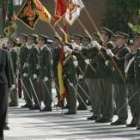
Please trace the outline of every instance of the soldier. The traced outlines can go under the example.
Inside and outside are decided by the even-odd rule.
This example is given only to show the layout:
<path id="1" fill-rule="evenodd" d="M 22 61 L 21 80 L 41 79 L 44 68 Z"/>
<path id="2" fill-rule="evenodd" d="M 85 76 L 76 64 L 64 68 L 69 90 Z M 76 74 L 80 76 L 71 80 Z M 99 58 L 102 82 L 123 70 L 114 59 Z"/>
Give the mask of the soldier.
<path id="1" fill-rule="evenodd" d="M 51 77 L 51 67 L 52 67 L 51 63 L 52 59 L 51 56 L 51 52 L 47 45 L 46 46 L 48 38 L 48 37 L 44 35 L 39 35 L 38 43 L 39 51 L 40 49 L 39 56 L 39 79 L 41 83 L 43 92 L 42 90 L 43 101 L 45 106 L 41 111 L 52 111 L 52 105 L 51 107 L 52 101 L 52 95 L 51 86 L 52 82 Z"/>
<path id="2" fill-rule="evenodd" d="M 98 53 L 101 48 L 101 46 L 99 44 L 100 40 L 98 35 L 94 33 L 92 36 L 92 40 L 90 44 L 85 47 L 83 47 L 81 51 L 82 51 L 83 55 L 84 53 L 86 57 L 85 63 L 86 62 L 87 65 L 85 71 L 85 80 L 87 84 L 90 98 L 91 104 L 93 115 L 87 118 L 89 120 L 95 120 L 101 117 L 101 106 L 99 100 L 99 96 L 98 92 L 99 90 L 97 86 L 98 82 L 98 77 L 96 74 L 95 76 L 97 64 L 96 57 Z"/>
<path id="3" fill-rule="evenodd" d="M 58 101 L 57 106 L 59 106 L 60 100 L 59 86 L 58 79 L 58 68 L 59 58 L 60 48 L 62 47 L 61 44 L 61 38 L 60 38 L 56 36 L 54 36 L 53 47 L 52 51 L 53 57 L 53 63 L 52 67 L 53 71 L 53 79 L 55 83 L 56 90 Z"/>
<path id="4" fill-rule="evenodd" d="M 128 95 L 129 99 L 129 103 L 131 111 L 132 117 L 131 123 L 126 126 L 131 127 L 137 127 L 137 129 L 140 129 L 139 118 L 140 120 L 140 110 L 139 105 L 140 107 L 140 103 L 139 86 L 140 88 L 139 83 L 140 82 L 139 79 L 140 75 L 139 74 L 139 59 L 140 53 L 139 49 L 140 45 L 140 35 L 138 32 L 135 37 L 135 42 L 131 48 L 131 53 L 127 55 L 125 63 L 125 71 L 127 78 L 127 82 L 129 85 Z"/>
<path id="5" fill-rule="evenodd" d="M 20 69 L 20 73 L 22 84 L 23 91 L 24 97 L 26 104 L 20 107 L 24 108 L 28 108 L 32 107 L 33 103 L 32 102 L 32 96 L 30 84 L 29 78 L 30 70 L 29 64 L 30 52 L 31 47 L 29 42 L 30 38 L 28 39 L 28 37 L 26 34 L 21 34 L 19 40 L 21 43 L 22 45 L 19 56 L 20 63 L 19 61 Z M 28 40 L 28 44 L 27 42 L 27 38 Z"/>
<path id="6" fill-rule="evenodd" d="M 18 51 L 16 46 L 17 42 L 17 40 L 13 38 L 9 38 L 8 42 L 7 43 L 7 47 L 10 53 L 11 60 L 12 70 L 13 68 L 13 73 L 15 81 L 15 83 L 17 83 L 18 73 Z M 18 101 L 19 103 L 18 99 L 18 95 L 17 88 L 16 86 L 11 92 L 10 95 L 11 103 L 10 101 L 9 106 L 18 106 Z"/>
<path id="7" fill-rule="evenodd" d="M 104 45 L 101 49 L 101 53 L 98 54 L 97 59 L 97 73 L 99 77 L 98 84 L 98 86 L 97 84 L 99 90 L 98 93 L 100 97 L 99 97 L 101 104 L 101 111 L 102 117 L 98 119 L 96 119 L 96 122 L 107 123 L 112 121 L 113 113 L 113 98 L 112 91 L 111 74 L 111 69 L 106 66 L 105 62 L 108 57 L 106 53 L 106 49 L 112 49 L 114 46 L 112 42 L 110 40 L 113 34 L 111 30 L 107 28 L 103 27 L 101 33 L 103 40 L 104 40 L 103 45 Z"/>
<path id="8" fill-rule="evenodd" d="M 115 97 L 116 106 L 118 118 L 118 120 L 110 124 L 113 125 L 122 125 L 126 124 L 127 116 L 128 118 L 127 101 L 127 94 L 126 81 L 124 71 L 124 63 L 125 57 L 130 51 L 130 50 L 127 46 L 127 40 L 129 36 L 129 35 L 123 32 L 119 32 L 119 30 L 116 34 L 116 43 L 117 47 L 116 48 L 112 50 L 115 55 L 114 60 L 117 65 L 118 69 L 114 68 L 113 75 L 112 73 L 113 79 L 113 80 L 115 91 L 114 95 Z M 120 74 L 121 72 L 121 76 Z"/>
<path id="9" fill-rule="evenodd" d="M 68 46 L 64 46 L 65 59 L 64 64 L 64 72 L 63 70 L 64 76 L 63 76 L 65 84 L 67 88 L 67 100 L 69 104 L 68 112 L 65 112 L 66 115 L 72 114 L 76 114 L 77 112 L 77 79 L 76 68 L 73 62 L 75 58 L 68 53 L 71 53 L 72 51 L 72 45 L 69 45 L 69 48 Z"/>
<path id="10" fill-rule="evenodd" d="M 38 75 L 39 77 L 38 68 L 39 68 L 38 64 L 39 50 L 37 46 L 36 47 L 38 36 L 36 34 L 32 34 L 28 36 L 28 45 L 29 43 L 31 47 L 30 52 L 29 60 L 30 72 L 30 80 L 29 78 L 30 82 L 31 90 L 34 102 L 34 105 L 28 109 L 34 110 L 36 110 L 40 109 L 41 103 L 41 98 L 39 94 L 38 81 Z"/>
<path id="11" fill-rule="evenodd" d="M 86 85 L 84 77 L 86 64 L 84 60 L 85 59 L 83 54 L 82 56 L 82 53 L 79 53 L 77 50 L 82 48 L 83 47 L 82 44 L 83 37 L 80 35 L 75 35 L 74 41 L 73 44 L 73 48 L 75 48 L 72 54 L 76 56 L 77 60 L 75 61 L 74 62 L 74 63 L 76 67 L 76 71 L 78 76 L 77 91 L 79 95 L 78 98 L 79 105 L 77 109 L 78 110 L 85 110 L 87 109 L 86 102 L 86 95 L 84 94 L 87 94 L 87 90 L 86 86 L 88 85 Z"/>

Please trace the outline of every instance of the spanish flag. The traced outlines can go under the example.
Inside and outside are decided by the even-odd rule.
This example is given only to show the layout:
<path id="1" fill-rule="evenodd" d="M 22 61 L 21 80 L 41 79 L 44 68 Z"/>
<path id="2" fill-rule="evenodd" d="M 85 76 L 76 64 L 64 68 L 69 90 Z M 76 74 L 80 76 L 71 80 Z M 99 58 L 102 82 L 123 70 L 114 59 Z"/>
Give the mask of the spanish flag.
<path id="1" fill-rule="evenodd" d="M 51 21 L 51 16 L 47 9 L 45 8 L 39 0 L 34 0 L 34 3 L 36 8 L 35 8 L 38 15 L 39 15 L 39 19 L 45 22 L 46 22 L 50 23 Z"/>

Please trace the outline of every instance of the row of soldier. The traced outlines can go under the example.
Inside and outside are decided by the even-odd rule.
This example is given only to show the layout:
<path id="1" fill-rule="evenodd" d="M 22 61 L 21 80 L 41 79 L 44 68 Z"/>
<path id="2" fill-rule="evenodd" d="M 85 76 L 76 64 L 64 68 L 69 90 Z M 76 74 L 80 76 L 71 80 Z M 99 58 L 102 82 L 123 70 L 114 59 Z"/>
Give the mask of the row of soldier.
<path id="1" fill-rule="evenodd" d="M 128 117 L 128 103 L 130 106 L 132 117 L 132 122 L 126 126 L 131 127 L 136 127 L 140 129 L 139 123 L 140 117 L 140 111 L 139 107 L 140 101 L 139 88 L 140 70 L 140 53 L 139 49 L 140 45 L 140 33 L 135 35 L 134 41 L 131 45 L 127 45 L 129 35 L 123 32 L 118 32 L 114 35 L 110 29 L 102 28 L 100 36 L 94 33 L 91 38 L 82 36 L 76 34 L 70 41 L 70 43 L 63 44 L 61 38 L 56 36 L 52 44 L 46 35 L 40 35 L 38 36 L 34 34 L 28 35 L 22 33 L 19 37 L 19 42 L 21 43 L 21 47 L 20 51 L 16 48 L 17 40 L 10 38 L 7 43 L 7 47 L 10 51 L 15 79 L 17 79 L 19 74 L 26 104 L 22 108 L 28 107 L 30 110 L 39 109 L 42 111 L 52 111 L 52 93 L 51 88 L 53 79 L 57 90 L 58 103 L 60 99 L 58 79 L 58 71 L 59 55 L 62 47 L 65 55 L 63 65 L 63 78 L 65 85 L 67 88 L 67 98 L 66 96 L 68 112 L 64 114 L 76 114 L 77 110 L 87 110 L 86 100 L 90 99 L 93 115 L 87 118 L 89 120 L 95 120 L 95 122 L 106 123 L 113 122 L 110 125 L 125 125 Z M 11 93 L 11 100 L 10 107 L 18 104 L 17 92 L 16 88 Z M 118 114 L 118 121 L 112 122 L 112 120 L 114 114 Z M 41 101 L 44 102 L 45 107 L 42 110 Z M 100 40 L 102 35 L 104 42 Z M 79 105 L 77 109 L 77 99 L 79 103 Z"/>

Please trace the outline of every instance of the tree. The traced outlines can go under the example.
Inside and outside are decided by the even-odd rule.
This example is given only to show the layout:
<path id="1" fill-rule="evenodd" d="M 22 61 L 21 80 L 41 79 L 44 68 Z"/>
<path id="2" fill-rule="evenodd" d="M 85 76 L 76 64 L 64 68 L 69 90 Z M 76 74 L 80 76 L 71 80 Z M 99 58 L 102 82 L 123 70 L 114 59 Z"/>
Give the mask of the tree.
<path id="1" fill-rule="evenodd" d="M 131 25 L 136 26 L 138 26 L 140 23 L 140 18 L 139 14 L 140 6 L 140 0 L 109 0 L 108 3 L 107 11 L 105 15 L 105 18 L 103 20 L 103 25 L 108 27 L 112 29 L 114 31 L 120 30 L 124 31 L 128 33 L 132 33 L 131 27 L 130 27 L 128 23 L 131 23 Z"/>

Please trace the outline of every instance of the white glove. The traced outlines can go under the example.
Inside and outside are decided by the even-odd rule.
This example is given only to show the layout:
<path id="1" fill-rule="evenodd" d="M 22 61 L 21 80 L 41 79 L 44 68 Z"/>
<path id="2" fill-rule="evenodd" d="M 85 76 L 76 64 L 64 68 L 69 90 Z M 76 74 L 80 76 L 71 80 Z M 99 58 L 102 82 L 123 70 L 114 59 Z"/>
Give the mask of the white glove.
<path id="1" fill-rule="evenodd" d="M 23 73 L 23 77 L 28 77 L 28 74 L 27 73 Z"/>
<path id="2" fill-rule="evenodd" d="M 78 61 L 73 61 L 73 64 L 76 66 L 78 66 Z"/>
<path id="3" fill-rule="evenodd" d="M 15 87 L 15 85 L 12 85 L 11 88 L 12 91 Z"/>
<path id="4" fill-rule="evenodd" d="M 71 50 L 68 46 L 64 46 L 64 53 L 72 53 L 72 48 Z"/>
<path id="5" fill-rule="evenodd" d="M 107 51 L 107 55 L 108 55 L 112 57 L 114 56 L 114 55 L 110 49 L 107 49 L 106 53 Z"/>
<path id="6" fill-rule="evenodd" d="M 73 83 L 69 82 L 69 85 L 73 87 Z"/>
<path id="7" fill-rule="evenodd" d="M 92 41 L 91 43 L 92 47 L 95 47 L 99 50 L 103 47 L 100 45 L 99 44 L 97 41 Z"/>
<path id="8" fill-rule="evenodd" d="M 33 74 L 33 79 L 37 79 L 37 74 Z"/>
<path id="9" fill-rule="evenodd" d="M 45 82 L 49 80 L 48 77 L 44 77 L 44 80 Z"/>
<path id="10" fill-rule="evenodd" d="M 107 61 L 109 60 L 105 61 L 105 65 L 108 66 L 109 61 Z"/>
<path id="11" fill-rule="evenodd" d="M 80 74 L 79 77 L 79 79 L 82 79 L 83 77 L 84 76 Z"/>
<path id="12" fill-rule="evenodd" d="M 86 59 L 85 62 L 88 66 L 90 63 L 89 59 Z"/>

